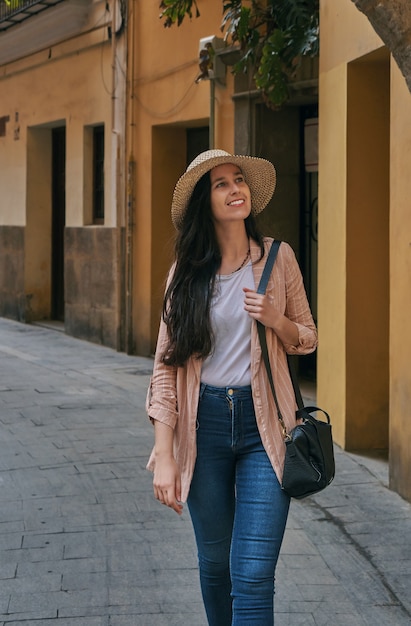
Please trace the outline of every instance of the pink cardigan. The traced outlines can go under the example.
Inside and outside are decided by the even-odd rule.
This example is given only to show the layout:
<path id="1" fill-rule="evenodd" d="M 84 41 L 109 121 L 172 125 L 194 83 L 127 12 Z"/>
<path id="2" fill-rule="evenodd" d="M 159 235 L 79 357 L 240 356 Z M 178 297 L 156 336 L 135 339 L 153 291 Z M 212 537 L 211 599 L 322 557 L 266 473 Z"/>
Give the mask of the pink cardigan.
<path id="1" fill-rule="evenodd" d="M 174 429 L 174 454 L 181 471 L 182 501 L 186 501 L 188 495 L 196 458 L 196 422 L 202 361 L 191 357 L 183 367 L 172 367 L 164 365 L 160 359 L 167 343 L 167 327 L 161 320 L 152 376 L 147 396 L 146 410 L 151 420 L 159 420 Z M 284 346 L 273 331 L 267 327 L 267 342 L 278 400 L 288 431 L 295 425 L 296 403 L 287 365 L 286 352 L 293 354 L 307 354 L 314 351 L 317 345 L 317 333 L 309 307 L 299 267 L 292 248 L 284 241 L 280 247 L 273 271 L 268 284 L 266 293 L 272 296 L 276 307 L 297 325 L 299 333 L 299 346 Z M 257 423 L 264 446 L 280 482 L 282 477 L 285 452 L 285 445 L 261 354 L 256 323 L 252 323 L 251 340 L 251 385 Z M 260 248 L 251 240 L 250 251 L 256 288 L 259 283 L 272 238 L 265 238 L 266 255 L 259 262 Z M 154 471 L 155 459 L 153 451 L 146 468 Z"/>

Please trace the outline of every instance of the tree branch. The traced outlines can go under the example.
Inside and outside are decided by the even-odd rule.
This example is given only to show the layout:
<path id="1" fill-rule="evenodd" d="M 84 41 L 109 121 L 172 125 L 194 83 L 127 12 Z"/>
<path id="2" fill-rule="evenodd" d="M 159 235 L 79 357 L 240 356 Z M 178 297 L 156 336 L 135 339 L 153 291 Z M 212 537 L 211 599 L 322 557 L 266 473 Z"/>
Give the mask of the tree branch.
<path id="1" fill-rule="evenodd" d="M 411 2 L 408 0 L 352 0 L 358 9 L 365 14 L 374 29 L 391 52 L 398 66 L 406 81 L 408 87 L 411 93 Z"/>

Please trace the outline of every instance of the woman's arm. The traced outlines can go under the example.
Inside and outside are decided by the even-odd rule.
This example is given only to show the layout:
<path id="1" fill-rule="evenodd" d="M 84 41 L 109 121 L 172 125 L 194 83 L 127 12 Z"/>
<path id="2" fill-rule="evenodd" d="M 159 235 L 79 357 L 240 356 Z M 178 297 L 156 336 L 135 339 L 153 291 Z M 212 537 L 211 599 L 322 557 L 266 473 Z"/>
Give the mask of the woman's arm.
<path id="1" fill-rule="evenodd" d="M 174 458 L 173 449 L 174 430 L 168 425 L 154 419 L 155 436 L 154 455 L 154 472 L 153 485 L 155 497 L 162 503 L 168 506 L 181 515 L 183 508 L 181 501 L 181 481 L 179 468 Z"/>
<path id="2" fill-rule="evenodd" d="M 174 429 L 178 419 L 176 382 L 177 372 L 176 368 L 165 365 L 161 360 L 168 343 L 167 326 L 161 319 L 158 337 L 153 371 L 147 396 L 146 409 L 150 419 L 154 426 L 155 438 L 155 444 L 147 467 L 153 472 L 153 488 L 155 497 L 162 503 L 175 510 L 178 514 L 182 513 L 183 508 L 180 502 L 181 496 L 181 482 L 180 471 L 173 454 Z"/>
<path id="3" fill-rule="evenodd" d="M 287 243 L 282 243 L 280 249 L 277 263 L 274 267 L 274 272 L 276 284 L 276 289 L 282 290 L 286 298 L 280 311 L 275 305 L 273 293 L 268 292 L 263 295 L 245 288 L 245 309 L 253 319 L 260 321 L 268 328 L 272 328 L 283 344 L 286 351 L 292 354 L 307 354 L 315 350 L 317 343 L 317 332 L 312 316 L 304 287 L 300 269 L 292 249 Z M 278 281 L 282 281 L 279 285 Z"/>

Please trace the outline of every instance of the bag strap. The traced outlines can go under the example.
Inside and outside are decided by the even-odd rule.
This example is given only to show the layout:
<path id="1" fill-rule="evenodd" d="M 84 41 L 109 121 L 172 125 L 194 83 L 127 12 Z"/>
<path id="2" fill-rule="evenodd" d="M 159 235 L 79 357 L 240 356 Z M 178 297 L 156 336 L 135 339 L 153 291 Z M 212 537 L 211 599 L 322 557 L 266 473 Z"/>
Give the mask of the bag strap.
<path id="1" fill-rule="evenodd" d="M 277 415 L 282 427 L 284 437 L 286 440 L 289 436 L 287 432 L 284 420 L 282 416 L 275 388 L 269 359 L 265 327 L 261 322 L 257 321 L 257 328 L 263 357 L 270 385 L 277 411 Z M 261 294 L 265 293 L 272 270 L 277 256 L 281 241 L 275 240 L 272 243 L 261 278 L 257 289 L 257 293 Z M 295 368 L 292 359 L 291 355 L 287 355 L 288 366 L 296 400 L 297 405 L 299 409 L 303 409 L 304 405 Z"/>
<path id="2" fill-rule="evenodd" d="M 284 420 L 282 416 L 275 388 L 270 364 L 269 359 L 265 327 L 261 322 L 257 320 L 257 329 L 262 352 L 262 356 L 264 361 L 269 382 L 276 407 L 278 418 L 282 427 L 284 439 L 288 437 Z M 257 294 L 265 294 L 269 278 L 271 274 L 278 252 L 281 242 L 275 239 L 272 243 L 263 271 L 257 290 Z"/>
<path id="3" fill-rule="evenodd" d="M 271 273 L 277 256 L 281 241 L 277 240 L 273 240 L 270 249 L 263 271 L 257 290 L 257 294 L 264 294 L 266 290 Z M 258 323 L 262 325 L 259 321 Z"/>
<path id="4" fill-rule="evenodd" d="M 287 360 L 291 379 L 293 387 L 297 405 L 300 410 L 304 408 L 304 404 L 301 393 L 298 380 L 296 369 L 294 363 L 296 356 L 294 356 L 287 354 Z"/>

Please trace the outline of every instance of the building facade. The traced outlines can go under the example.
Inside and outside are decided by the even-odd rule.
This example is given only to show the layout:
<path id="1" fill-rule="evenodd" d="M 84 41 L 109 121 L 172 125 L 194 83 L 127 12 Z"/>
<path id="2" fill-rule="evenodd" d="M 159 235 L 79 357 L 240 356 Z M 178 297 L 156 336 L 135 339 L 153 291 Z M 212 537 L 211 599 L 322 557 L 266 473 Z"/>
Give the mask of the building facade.
<path id="1" fill-rule="evenodd" d="M 411 369 L 408 364 L 411 342 L 408 319 L 411 308 L 411 124 L 411 95 L 398 68 L 367 21 L 350 0 L 321 0 L 319 180 L 319 211 L 318 322 L 320 341 L 318 353 L 317 392 L 319 405 L 328 407 L 333 417 L 335 438 L 338 444 L 347 450 L 368 450 L 388 453 L 390 486 L 411 501 L 411 423 L 408 418 L 411 399 Z"/>
<path id="2" fill-rule="evenodd" d="M 289 241 L 297 252 L 320 335 L 319 356 L 302 361 L 302 374 L 317 378 L 318 402 L 332 413 L 336 443 L 348 449 L 389 451 L 391 486 L 411 500 L 410 471 L 411 467 L 410 428 L 404 420 L 411 390 L 407 358 L 410 340 L 405 317 L 410 309 L 409 193 L 410 95 L 390 55 L 351 0 L 321 0 L 320 110 L 318 106 L 318 68 L 315 63 L 304 65 L 291 88 L 291 102 L 279 111 L 268 110 L 247 77 L 233 78 L 229 53 L 220 55 L 216 80 L 199 80 L 199 50 L 206 37 L 221 43 L 222 0 L 198 0 L 201 18 L 186 19 L 179 28 L 165 29 L 159 17 L 159 3 L 134 0 L 48 0 L 40 4 L 35 0 L 20 0 L 28 10 L 0 16 L 0 315 L 26 322 L 52 319 L 64 324 L 66 333 L 134 354 L 149 355 L 154 352 L 165 277 L 172 257 L 174 232 L 170 218 L 170 202 L 174 183 L 197 153 L 211 146 L 270 159 L 276 164 L 278 184 L 275 196 L 260 218 L 264 232 Z M 319 193 L 315 134 L 319 118 Z"/>
<path id="3" fill-rule="evenodd" d="M 124 144 L 126 47 L 125 8 L 121 2 L 94 2 L 90 0 L 63 0 L 38 3 L 34 0 L 20 0 L 8 5 L 1 3 L 0 40 L 0 117 L 2 121 L 0 136 L 0 314 L 26 322 L 48 319 L 64 321 L 66 332 L 114 347 L 119 346 L 119 307 L 121 278 L 118 250 L 121 245 L 123 219 L 118 210 L 124 203 Z"/>

